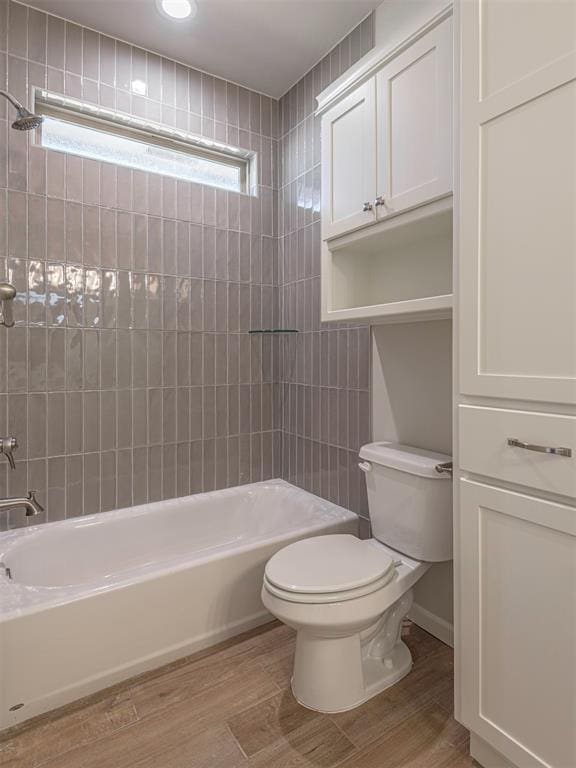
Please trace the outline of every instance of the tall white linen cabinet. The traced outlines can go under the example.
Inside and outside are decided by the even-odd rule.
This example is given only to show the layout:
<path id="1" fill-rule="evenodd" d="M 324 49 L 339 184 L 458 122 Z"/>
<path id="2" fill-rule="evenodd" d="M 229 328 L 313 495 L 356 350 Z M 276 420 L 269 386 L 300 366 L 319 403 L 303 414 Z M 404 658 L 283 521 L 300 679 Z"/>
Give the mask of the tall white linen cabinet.
<path id="1" fill-rule="evenodd" d="M 576 768 L 576 0 L 460 0 L 455 9 L 459 124 L 455 199 L 456 285 L 455 298 L 457 465 L 455 472 L 457 716 L 471 731 L 471 752 L 485 768 Z"/>

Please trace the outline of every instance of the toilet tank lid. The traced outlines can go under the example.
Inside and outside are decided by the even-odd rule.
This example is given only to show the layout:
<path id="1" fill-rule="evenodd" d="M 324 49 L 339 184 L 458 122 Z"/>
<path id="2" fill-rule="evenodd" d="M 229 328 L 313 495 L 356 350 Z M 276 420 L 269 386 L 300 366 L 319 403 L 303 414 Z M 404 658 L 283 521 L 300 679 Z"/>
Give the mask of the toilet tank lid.
<path id="1" fill-rule="evenodd" d="M 448 473 L 440 473 L 436 471 L 436 465 L 452 461 L 452 457 L 448 455 L 397 443 L 389 442 L 375 442 L 363 446 L 360 450 L 360 458 L 379 465 L 399 470 L 411 474 L 436 479 L 450 479 Z"/>

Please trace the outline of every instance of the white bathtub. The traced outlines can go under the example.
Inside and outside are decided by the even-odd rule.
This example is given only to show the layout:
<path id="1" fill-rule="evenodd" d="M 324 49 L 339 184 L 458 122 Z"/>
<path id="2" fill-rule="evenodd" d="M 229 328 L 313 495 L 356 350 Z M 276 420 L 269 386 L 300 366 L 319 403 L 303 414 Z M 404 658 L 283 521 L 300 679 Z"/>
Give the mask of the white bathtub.
<path id="1" fill-rule="evenodd" d="M 0 730 L 137 674 L 198 650 L 271 619 L 259 600 L 265 562 L 276 550 L 297 539 L 333 532 L 357 532 L 357 517 L 352 513 L 280 480 L 270 481 L 27 528 L 0 535 Z"/>

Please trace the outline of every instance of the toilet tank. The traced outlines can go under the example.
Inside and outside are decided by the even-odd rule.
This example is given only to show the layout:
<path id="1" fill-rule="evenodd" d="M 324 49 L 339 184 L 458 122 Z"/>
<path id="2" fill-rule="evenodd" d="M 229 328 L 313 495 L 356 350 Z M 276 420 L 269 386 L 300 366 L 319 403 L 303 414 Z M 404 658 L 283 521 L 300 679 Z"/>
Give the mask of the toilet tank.
<path id="1" fill-rule="evenodd" d="M 452 474 L 438 472 L 435 466 L 452 460 L 450 456 L 396 443 L 381 442 L 364 445 L 360 451 L 360 468 L 364 471 L 367 489 L 369 512 L 374 537 L 391 548 L 414 559 L 430 562 L 452 560 Z"/>

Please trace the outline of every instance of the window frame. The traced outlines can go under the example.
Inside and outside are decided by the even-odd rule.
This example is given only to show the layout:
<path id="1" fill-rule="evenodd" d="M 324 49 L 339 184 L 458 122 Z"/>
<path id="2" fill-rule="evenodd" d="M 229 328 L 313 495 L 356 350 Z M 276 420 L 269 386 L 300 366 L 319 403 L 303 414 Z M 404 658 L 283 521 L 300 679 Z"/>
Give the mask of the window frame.
<path id="1" fill-rule="evenodd" d="M 220 185 L 201 180 L 193 181 L 177 175 L 151 170 L 145 172 L 168 176 L 185 182 L 202 184 L 217 189 L 255 196 L 257 192 L 257 153 L 218 142 L 159 123 L 50 92 L 44 89 L 34 89 L 34 110 L 36 114 L 101 132 L 169 150 L 182 154 L 237 168 L 240 172 L 240 190 L 230 190 Z M 82 157 L 88 157 L 79 153 L 68 153 L 64 150 L 44 147 L 41 136 L 36 138 L 36 143 L 42 148 Z M 99 159 L 99 162 L 106 162 L 122 167 L 132 168 L 132 166 L 121 164 L 114 160 Z"/>

